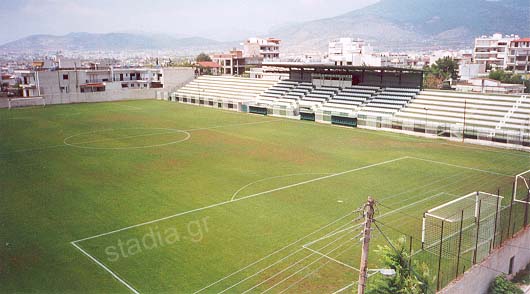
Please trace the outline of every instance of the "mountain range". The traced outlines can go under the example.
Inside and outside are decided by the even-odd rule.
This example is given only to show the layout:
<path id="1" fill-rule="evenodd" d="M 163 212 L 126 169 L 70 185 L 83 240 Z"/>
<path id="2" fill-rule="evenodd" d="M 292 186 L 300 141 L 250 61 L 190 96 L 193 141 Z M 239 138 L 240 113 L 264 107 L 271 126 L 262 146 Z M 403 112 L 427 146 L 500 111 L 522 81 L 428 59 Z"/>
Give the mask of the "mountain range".
<path id="1" fill-rule="evenodd" d="M 275 27 L 267 35 L 283 39 L 283 52 L 301 52 L 309 50 L 325 50 L 330 39 L 341 37 L 351 37 L 365 39 L 380 50 L 394 50 L 452 48 L 471 47 L 476 36 L 498 32 L 530 36 L 530 0 L 381 0 L 375 4 L 334 17 Z M 169 49 L 195 52 L 202 51 L 221 51 L 237 46 L 237 42 L 222 42 L 199 37 L 176 37 L 159 34 L 131 33 L 108 33 L 104 34 L 82 33 L 71 33 L 63 36 L 45 35 L 33 35 L 0 46 L 4 50 L 114 50 Z"/>
<path id="2" fill-rule="evenodd" d="M 330 39 L 341 37 L 353 37 L 360 38 L 370 41 L 376 48 L 397 50 L 414 49 L 427 49 L 447 47 L 458 47 L 472 46 L 474 37 L 497 32 L 530 36 L 530 0 L 524 0 L 381 0 L 375 4 L 334 17 L 279 27 L 269 33 L 274 36 L 283 39 L 286 47 L 290 49 L 303 48 L 325 48 Z"/>
<path id="3" fill-rule="evenodd" d="M 105 51 L 134 50 L 158 50 L 163 49 L 182 50 L 187 51 L 192 50 L 213 50 L 220 47 L 225 47 L 230 48 L 231 42 L 221 42 L 209 39 L 198 37 L 175 37 L 163 34 L 131 33 L 91 33 L 82 32 L 78 33 L 71 33 L 62 36 L 50 35 L 32 35 L 0 46 L 0 49 L 7 50 L 18 50 L 22 51 L 35 50 L 49 51 L 60 50 L 94 51 L 97 50 Z"/>

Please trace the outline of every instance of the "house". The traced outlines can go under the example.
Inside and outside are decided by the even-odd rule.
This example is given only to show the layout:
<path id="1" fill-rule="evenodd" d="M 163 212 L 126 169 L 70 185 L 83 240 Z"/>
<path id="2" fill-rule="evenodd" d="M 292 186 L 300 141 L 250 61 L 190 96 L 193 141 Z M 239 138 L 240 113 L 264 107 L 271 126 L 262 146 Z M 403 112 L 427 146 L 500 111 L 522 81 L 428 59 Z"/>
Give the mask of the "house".
<path id="1" fill-rule="evenodd" d="M 195 72 L 196 76 L 198 76 L 207 74 L 212 75 L 219 75 L 221 66 L 216 62 L 212 61 L 200 61 L 195 64 L 195 68 L 196 68 Z"/>

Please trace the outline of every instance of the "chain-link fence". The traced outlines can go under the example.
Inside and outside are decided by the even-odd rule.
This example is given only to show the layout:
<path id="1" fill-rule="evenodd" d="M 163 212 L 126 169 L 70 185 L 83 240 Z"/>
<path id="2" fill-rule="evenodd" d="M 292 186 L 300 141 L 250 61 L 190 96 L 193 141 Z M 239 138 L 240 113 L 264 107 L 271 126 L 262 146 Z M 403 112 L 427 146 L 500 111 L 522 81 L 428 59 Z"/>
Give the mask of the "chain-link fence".
<path id="1" fill-rule="evenodd" d="M 443 138 L 479 140 L 487 142 L 519 145 L 527 147 L 530 146 L 530 131 L 528 126 L 521 126 L 520 130 L 509 129 L 511 130 L 504 129 L 488 128 L 472 125 L 454 124 L 437 122 L 425 120 L 412 120 L 393 117 L 380 117 L 376 116 L 358 115 L 358 125 L 378 129 L 384 129 L 408 133 L 424 134 L 430 136 L 434 136 Z"/>
<path id="2" fill-rule="evenodd" d="M 426 264 L 429 268 L 434 278 L 433 288 L 439 290 L 463 273 L 472 266 L 481 262 L 496 248 L 500 247 L 504 241 L 510 238 L 528 225 L 529 217 L 529 203 L 509 200 L 507 205 L 502 205 L 502 197 L 485 193 L 478 193 L 474 195 L 469 195 L 461 201 L 454 202 L 439 209 L 431 210 L 425 213 L 422 229 L 422 247 L 413 255 L 413 259 Z"/>

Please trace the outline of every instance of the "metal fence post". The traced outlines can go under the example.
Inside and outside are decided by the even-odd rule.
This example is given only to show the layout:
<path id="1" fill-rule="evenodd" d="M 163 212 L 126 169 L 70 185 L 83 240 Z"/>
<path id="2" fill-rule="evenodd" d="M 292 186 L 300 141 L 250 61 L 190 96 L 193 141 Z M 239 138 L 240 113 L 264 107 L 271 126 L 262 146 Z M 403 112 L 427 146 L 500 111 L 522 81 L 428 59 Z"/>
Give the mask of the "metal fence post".
<path id="1" fill-rule="evenodd" d="M 440 245 L 438 262 L 437 283 L 437 291 L 440 289 L 441 285 L 441 280 L 440 282 L 441 276 L 441 265 L 442 257 L 443 241 L 444 223 L 444 222 L 442 219 L 441 228 L 440 238 L 440 242 L 439 247 Z"/>
<path id="2" fill-rule="evenodd" d="M 412 259 L 413 243 L 413 237 L 411 236 L 409 236 L 409 265 L 413 264 L 412 263 Z"/>
<path id="3" fill-rule="evenodd" d="M 495 248 L 495 244 L 497 232 L 497 226 L 499 210 L 500 190 L 499 188 L 497 195 L 496 208 L 495 219 L 494 228 L 494 232 L 493 236 L 492 245 L 490 248 L 490 254 L 492 250 L 493 249 Z"/>
<path id="4" fill-rule="evenodd" d="M 528 225 L 528 201 L 530 201 L 530 191 L 526 197 L 524 207 L 524 227 L 526 228 Z"/>
<path id="5" fill-rule="evenodd" d="M 515 181 L 513 182 L 512 195 L 509 210 L 509 216 L 507 230 L 507 235 L 506 239 L 509 239 L 510 237 L 510 231 L 512 224 L 511 225 L 512 217 L 513 206 L 515 194 L 515 187 L 516 183 Z"/>
<path id="6" fill-rule="evenodd" d="M 480 226 L 481 208 L 481 201 L 483 200 L 479 200 L 479 206 L 478 211 L 476 235 L 475 249 L 473 259 L 473 264 L 476 264 L 477 260 L 478 246 L 480 230 Z"/>
<path id="7" fill-rule="evenodd" d="M 464 210 L 462 208 L 461 215 L 460 226 L 459 235 L 459 239 L 457 256 L 456 273 L 455 278 L 457 278 L 459 274 L 459 269 L 461 253 L 461 247 L 463 231 L 463 230 Z"/>

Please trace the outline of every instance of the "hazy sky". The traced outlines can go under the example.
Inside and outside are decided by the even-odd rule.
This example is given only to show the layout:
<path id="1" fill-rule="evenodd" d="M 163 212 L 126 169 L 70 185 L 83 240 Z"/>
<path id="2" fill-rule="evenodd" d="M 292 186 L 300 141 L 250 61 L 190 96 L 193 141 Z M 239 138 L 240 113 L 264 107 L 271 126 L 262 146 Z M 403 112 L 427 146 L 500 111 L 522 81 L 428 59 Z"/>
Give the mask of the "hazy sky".
<path id="1" fill-rule="evenodd" d="M 0 19 L 2 23 L 0 30 L 0 44 L 33 34 L 65 34 L 71 32 L 110 32 L 137 31 L 167 33 L 175 35 L 199 36 L 222 40 L 235 40 L 257 34 L 265 34 L 271 27 L 291 22 L 296 22 L 334 16 L 377 2 L 376 0 L 181 0 L 14 0 L 0 0 Z"/>

